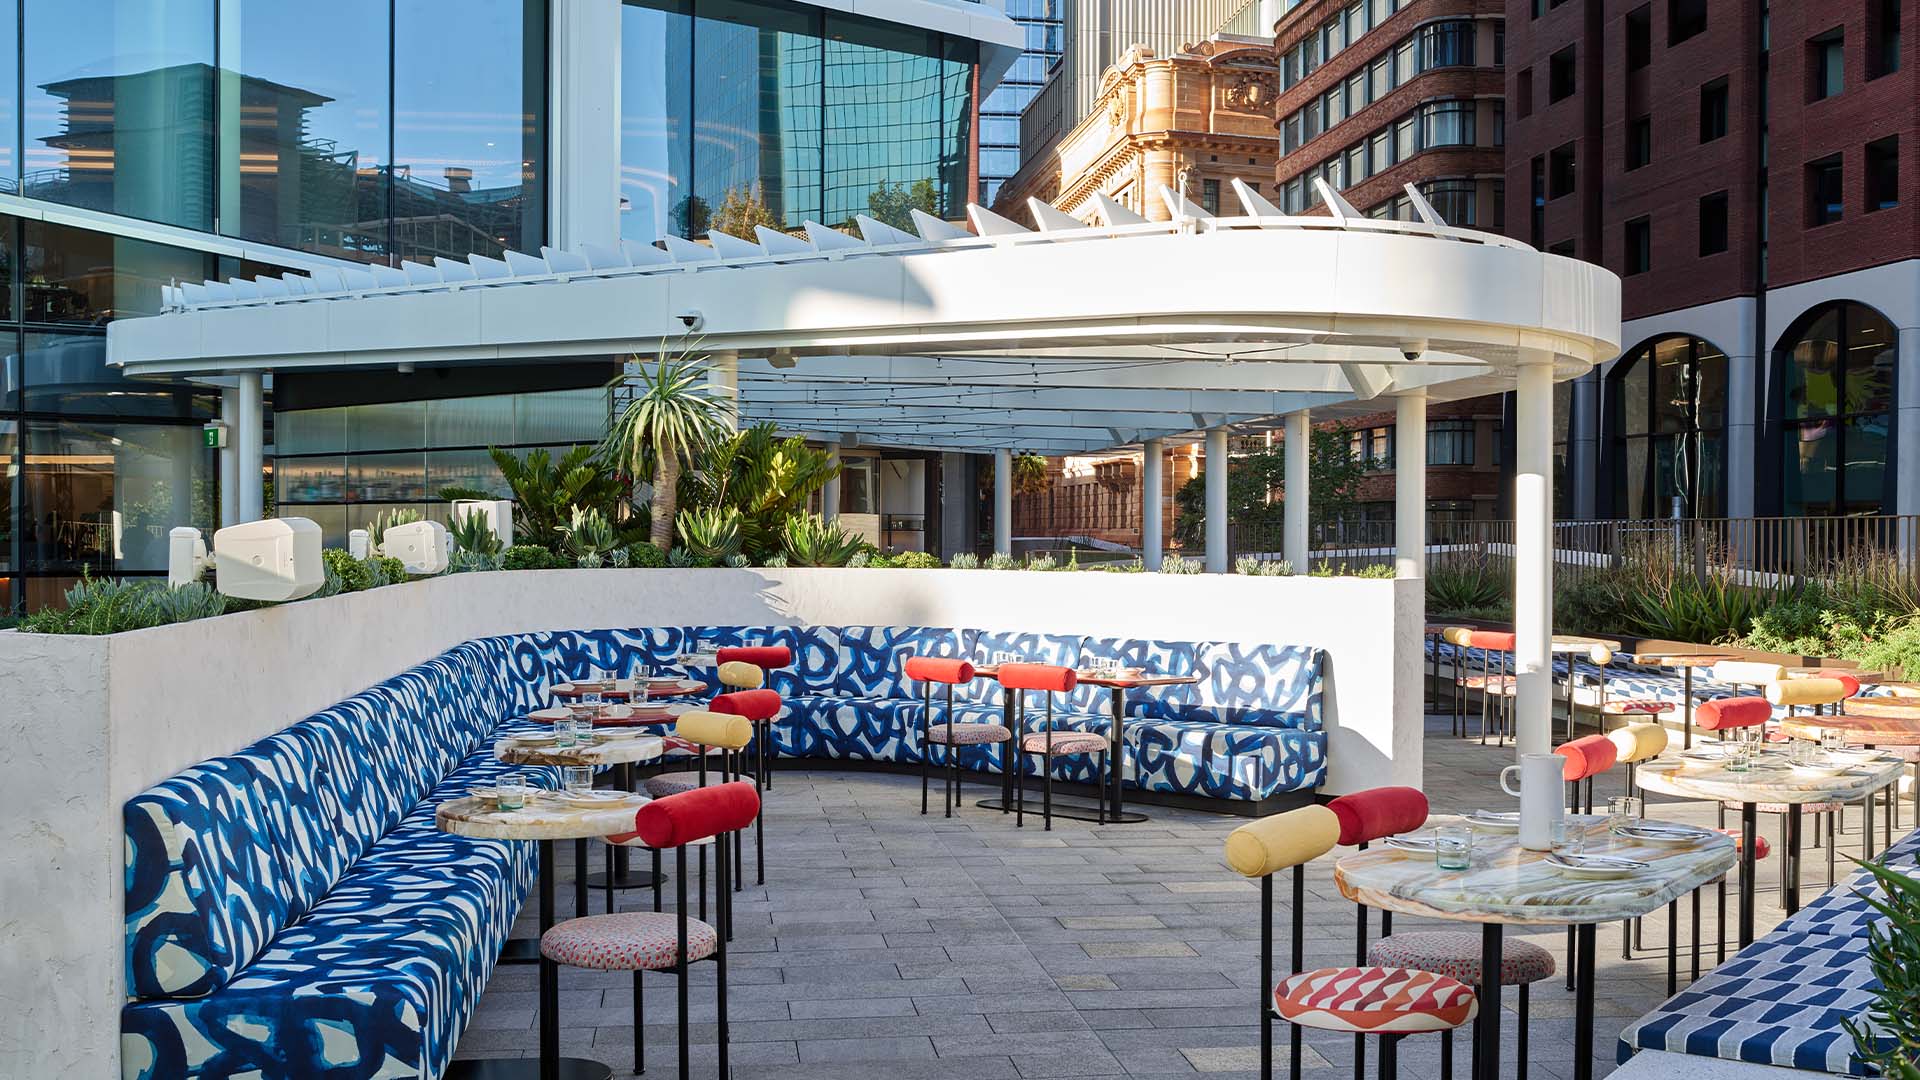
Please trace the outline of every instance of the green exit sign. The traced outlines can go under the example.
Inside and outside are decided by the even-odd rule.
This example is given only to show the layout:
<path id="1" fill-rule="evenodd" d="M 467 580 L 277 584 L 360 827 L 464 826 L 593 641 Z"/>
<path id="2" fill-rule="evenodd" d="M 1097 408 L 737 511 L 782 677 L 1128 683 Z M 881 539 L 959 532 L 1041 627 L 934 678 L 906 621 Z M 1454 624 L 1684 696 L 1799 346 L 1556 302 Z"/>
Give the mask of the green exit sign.
<path id="1" fill-rule="evenodd" d="M 203 444 L 205 448 L 216 449 L 224 449 L 227 445 L 227 429 L 224 424 L 216 423 L 210 423 L 203 426 Z"/>

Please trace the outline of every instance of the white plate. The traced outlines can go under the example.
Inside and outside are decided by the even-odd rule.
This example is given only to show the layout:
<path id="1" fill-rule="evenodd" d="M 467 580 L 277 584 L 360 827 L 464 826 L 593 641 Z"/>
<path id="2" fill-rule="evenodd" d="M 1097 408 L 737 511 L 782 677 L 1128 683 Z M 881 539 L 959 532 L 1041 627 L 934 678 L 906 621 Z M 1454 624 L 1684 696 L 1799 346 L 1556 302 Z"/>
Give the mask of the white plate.
<path id="1" fill-rule="evenodd" d="M 550 747 L 557 743 L 557 737 L 552 735 L 522 735 L 513 737 L 514 745 L 522 747 Z"/>
<path id="2" fill-rule="evenodd" d="M 1518 831 L 1520 823 L 1518 812 L 1496 812 L 1480 810 L 1467 815 L 1465 819 L 1471 827 L 1502 831 Z"/>
<path id="3" fill-rule="evenodd" d="M 1649 868 L 1649 864 L 1635 860 L 1620 859 L 1604 856 L 1576 856 L 1566 859 L 1550 853 L 1543 861 L 1558 872 L 1570 876 L 1594 880 L 1607 880 L 1624 878 Z"/>
<path id="4" fill-rule="evenodd" d="M 1669 844 L 1689 844 L 1701 842 L 1713 836 L 1713 831 L 1690 826 L 1661 824 L 1663 825 L 1629 825 L 1618 830 L 1617 834 L 1623 838 L 1637 842 Z"/>
<path id="5" fill-rule="evenodd" d="M 1388 836 L 1381 841 L 1384 846 L 1397 850 L 1420 853 L 1433 854 L 1437 847 L 1437 836 Z"/>
<path id="6" fill-rule="evenodd" d="M 562 793 L 559 798 L 569 806 L 581 808 L 614 807 L 635 800 L 639 797 L 630 793 L 607 791 L 596 791 L 587 793 Z"/>

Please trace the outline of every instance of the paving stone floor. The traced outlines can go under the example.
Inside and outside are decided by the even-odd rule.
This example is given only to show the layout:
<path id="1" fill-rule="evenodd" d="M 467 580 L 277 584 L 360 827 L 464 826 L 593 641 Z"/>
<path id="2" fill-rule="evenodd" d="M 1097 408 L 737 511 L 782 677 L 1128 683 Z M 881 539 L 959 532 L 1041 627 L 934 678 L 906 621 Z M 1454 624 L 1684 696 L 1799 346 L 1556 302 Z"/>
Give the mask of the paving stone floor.
<path id="1" fill-rule="evenodd" d="M 823 771 L 781 771 L 769 799 L 768 885 L 748 888 L 738 896 L 729 971 L 733 1074 L 740 1080 L 882 1080 L 1074 1077 L 1257 1077 L 1258 890 L 1221 863 L 1221 840 L 1245 819 L 1149 806 L 1150 822 L 1107 827 L 1057 820 L 1051 834 L 973 805 L 951 820 L 920 814 L 918 779 L 903 775 Z M 561 969 L 562 1052 L 605 1061 L 627 1076 L 634 1045 L 630 975 Z M 1599 1076 L 1612 1068 L 1618 1030 L 1665 998 L 1665 921 L 1650 917 L 1644 929 L 1647 955 L 1623 961 L 1618 926 L 1601 927 L 1595 1046 Z M 1451 737 L 1446 717 L 1428 719 L 1426 786 L 1436 813 L 1501 805 L 1495 776 L 1513 752 Z M 535 968 L 499 967 L 457 1049 L 460 1058 L 537 1056 Z M 1356 911 L 1334 888 L 1331 856 L 1309 867 L 1307 965 L 1351 963 Z M 1547 1080 L 1572 1076 L 1572 996 L 1559 978 L 1533 988 L 1529 1075 Z M 648 1075 L 675 1075 L 675 981 L 648 975 L 646 1040 Z M 698 966 L 692 1011 L 695 1076 L 712 1075 L 715 1006 L 710 965 Z M 1352 1037 L 1308 1033 L 1307 1076 L 1352 1076 Z M 1438 1077 L 1438 1040 L 1425 1036 L 1402 1043 L 1401 1077 Z M 1713 825 L 1712 806 L 1656 799 L 1649 815 Z M 1761 932 L 1783 917 L 1769 888 L 1778 859 L 1761 870 Z M 1508 990 L 1503 1060 L 1511 1076 L 1516 1046 L 1516 995 Z M 1808 851 L 1808 900 L 1825 886 L 1825 851 Z M 1508 931 L 1554 951 L 1564 969 L 1565 933 Z M 571 854 L 561 855 L 560 915 L 571 914 Z M 651 906 L 648 892 L 621 893 L 623 907 Z M 1275 920 L 1284 952 L 1287 890 Z M 1856 810 L 1841 849 L 1859 845 Z M 1459 1039 L 1459 1076 L 1466 1076 L 1467 1038 Z M 529 903 L 518 932 L 537 930 Z M 1703 904 L 1711 943 L 1714 899 Z M 1401 917 L 1395 929 L 1417 928 L 1422 921 Z M 968 801 L 993 793 L 975 785 Z"/>

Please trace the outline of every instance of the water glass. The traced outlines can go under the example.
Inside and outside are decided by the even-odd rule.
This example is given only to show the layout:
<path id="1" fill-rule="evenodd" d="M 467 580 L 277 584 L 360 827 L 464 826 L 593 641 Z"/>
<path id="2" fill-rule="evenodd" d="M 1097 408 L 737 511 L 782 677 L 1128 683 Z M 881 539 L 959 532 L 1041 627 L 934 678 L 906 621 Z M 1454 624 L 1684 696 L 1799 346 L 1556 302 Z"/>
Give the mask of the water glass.
<path id="1" fill-rule="evenodd" d="M 1472 829 L 1465 825 L 1446 825 L 1435 828 L 1435 851 L 1437 868 L 1445 870 L 1467 870 L 1471 865 Z"/>
<path id="2" fill-rule="evenodd" d="M 573 747 L 577 740 L 577 727 L 573 711 L 570 707 L 566 714 L 555 719 L 552 726 L 556 749 L 567 749 Z"/>
<path id="3" fill-rule="evenodd" d="M 1609 829 L 1617 833 L 1621 828 L 1630 826 L 1641 817 L 1643 807 L 1642 800 L 1635 796 L 1615 796 L 1608 799 Z"/>
<path id="4" fill-rule="evenodd" d="M 1011 651 L 1001 650 L 993 653 L 993 662 L 996 667 L 1006 665 L 1014 662 L 1014 655 Z"/>
<path id="5" fill-rule="evenodd" d="M 1743 739 L 1738 739 L 1725 744 L 1725 770 L 1732 773 L 1745 773 L 1750 771 L 1755 751 L 1754 744 Z"/>
<path id="6" fill-rule="evenodd" d="M 591 669 L 591 678 L 593 682 L 606 686 L 610 686 L 614 680 L 613 672 L 609 669 L 596 666 Z"/>
<path id="7" fill-rule="evenodd" d="M 1795 766 L 1810 766 L 1817 763 L 1820 750 L 1817 744 L 1803 740 L 1796 739 L 1788 744 L 1788 755 L 1790 763 Z"/>
<path id="8" fill-rule="evenodd" d="M 504 811 L 520 810 L 524 805 L 527 793 L 527 787 L 523 773 L 505 773 L 500 779 L 497 790 L 496 803 L 499 810 Z"/>
<path id="9" fill-rule="evenodd" d="M 1571 818 L 1564 818 L 1553 823 L 1551 835 L 1551 853 L 1564 858 L 1581 856 L 1585 851 L 1587 835 L 1584 823 Z"/>
<path id="10" fill-rule="evenodd" d="M 1847 737 L 1845 731 L 1838 729 L 1826 728 L 1822 730 L 1821 747 L 1827 754 L 1831 755 L 1844 752 L 1847 748 Z"/>
<path id="11" fill-rule="evenodd" d="M 589 767 L 570 766 L 563 769 L 563 782 L 564 788 L 568 793 L 577 795 L 591 791 L 593 787 L 593 770 Z"/>

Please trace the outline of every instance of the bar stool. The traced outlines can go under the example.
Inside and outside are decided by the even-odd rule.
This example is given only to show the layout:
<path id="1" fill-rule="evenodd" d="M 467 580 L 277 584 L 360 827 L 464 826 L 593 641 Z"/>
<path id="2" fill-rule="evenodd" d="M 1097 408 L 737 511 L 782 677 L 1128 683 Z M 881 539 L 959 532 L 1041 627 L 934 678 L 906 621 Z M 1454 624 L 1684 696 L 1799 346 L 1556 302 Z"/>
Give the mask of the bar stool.
<path id="1" fill-rule="evenodd" d="M 1464 738 L 1466 724 L 1463 662 L 1466 658 L 1473 629 L 1467 627 L 1454 626 L 1444 628 L 1440 634 L 1441 641 L 1450 648 L 1453 730 L 1455 737 Z"/>
<path id="2" fill-rule="evenodd" d="M 1625 765 L 1625 784 L 1623 793 L 1631 798 L 1638 795 L 1636 771 L 1639 763 L 1658 757 L 1668 747 L 1670 735 L 1662 723 L 1632 723 L 1608 733 L 1606 737 L 1615 745 L 1615 763 Z M 1622 958 L 1631 961 L 1633 948 L 1638 947 L 1642 922 L 1637 918 L 1623 922 Z"/>
<path id="3" fill-rule="evenodd" d="M 721 684 L 735 690 L 755 689 L 765 686 L 770 671 L 791 666 L 793 659 L 792 650 L 786 645 L 722 647 L 716 651 L 717 677 Z M 777 753 L 769 724 L 757 728 L 756 737 L 754 774 L 756 786 L 762 790 L 770 790 L 772 782 L 772 762 Z M 755 675 L 751 678 L 736 665 L 744 665 L 754 669 Z"/>
<path id="4" fill-rule="evenodd" d="M 1785 681 L 1787 677 L 1785 666 L 1776 663 L 1753 661 L 1719 661 L 1708 670 L 1709 681 L 1731 688 L 1735 697 L 1741 696 L 1741 690 L 1752 690 L 1754 696 L 1763 695 L 1767 687 Z M 1763 724 L 1761 734 L 1764 740 L 1767 732 Z"/>
<path id="5" fill-rule="evenodd" d="M 670 972 L 678 978 L 678 1076 L 690 1076 L 690 1030 L 689 999 L 691 964 L 711 959 L 715 965 L 718 1070 L 723 1079 L 729 1076 L 726 943 L 731 934 L 732 915 L 728 884 L 728 847 L 737 842 L 737 833 L 760 815 L 760 796 L 751 784 L 741 781 L 681 793 L 652 801 L 636 811 L 634 832 L 607 838 L 611 845 L 635 840 L 655 850 L 675 850 L 677 901 L 675 913 L 637 912 L 584 916 L 558 923 L 541 935 L 541 954 L 559 964 L 592 970 L 633 972 L 634 1072 L 645 1073 L 644 971 Z M 687 846 L 710 841 L 719 846 L 718 926 L 688 917 Z"/>
<path id="6" fill-rule="evenodd" d="M 1784 679 L 1767 685 L 1763 691 L 1770 705 L 1786 708 L 1790 716 L 1801 707 L 1810 707 L 1816 716 L 1859 694 L 1862 684 L 1852 676 L 1840 675 L 1832 678 Z M 1814 814 L 1814 846 L 1821 845 L 1821 820 L 1826 822 L 1828 857 L 1828 888 L 1834 885 L 1834 861 L 1835 825 L 1844 826 L 1844 804 L 1836 803 L 1805 804 L 1801 811 Z M 1889 831 L 1898 826 L 1898 797 L 1888 799 Z M 1777 804 L 1763 804 L 1757 812 L 1785 814 L 1785 807 Z M 1784 734 L 1777 734 L 1774 738 L 1785 738 Z"/>
<path id="7" fill-rule="evenodd" d="M 1567 786 L 1573 812 L 1589 814 L 1593 813 L 1593 795 L 1594 779 L 1614 767 L 1618 752 L 1616 744 L 1605 735 L 1593 735 L 1579 738 L 1556 747 L 1554 752 L 1563 758 L 1563 779 Z M 1577 962 L 1578 937 L 1574 926 L 1567 928 L 1567 944 L 1569 959 L 1567 988 L 1573 991 L 1575 974 L 1579 966 Z"/>
<path id="8" fill-rule="evenodd" d="M 717 696 L 709 704 L 709 710 L 715 713 L 742 717 L 753 725 L 757 746 L 771 746 L 770 725 L 783 712 L 784 704 L 777 692 L 766 689 L 745 689 Z M 765 885 L 765 825 L 763 815 L 755 822 L 756 870 L 756 885 Z M 742 868 L 743 846 L 737 846 L 734 853 L 736 890 L 744 879 Z M 766 759 L 756 753 L 756 764 L 764 769 L 767 765 Z M 767 772 L 765 787 L 770 788 L 770 772 Z M 760 777 L 756 776 L 756 788 L 761 789 Z"/>
<path id="9" fill-rule="evenodd" d="M 1489 705 L 1497 697 L 1502 702 L 1495 715 L 1499 729 L 1498 742 L 1504 746 L 1507 737 L 1510 703 L 1516 689 L 1516 679 L 1508 668 L 1518 641 L 1514 633 L 1480 630 L 1470 630 L 1466 638 L 1468 647 L 1480 650 L 1481 658 L 1478 675 L 1465 676 L 1461 684 L 1464 689 L 1478 689 L 1481 694 L 1481 722 L 1480 741 L 1485 746 L 1488 724 Z"/>
<path id="10" fill-rule="evenodd" d="M 1595 643 L 1590 645 L 1561 652 L 1567 659 L 1567 691 L 1565 700 L 1567 727 L 1566 740 L 1570 741 L 1576 737 L 1577 691 L 1580 675 L 1578 662 L 1584 654 L 1595 668 L 1594 682 L 1596 689 L 1596 712 L 1605 701 L 1606 668 L 1612 661 L 1614 653 L 1611 647 L 1602 643 Z M 1598 726 L 1603 733 L 1605 726 L 1604 718 Z"/>
<path id="11" fill-rule="evenodd" d="M 1015 770 L 1016 827 L 1024 827 L 1024 780 L 1026 755 L 1035 755 L 1041 759 L 1045 831 L 1051 830 L 1053 764 L 1056 758 L 1079 755 L 1100 759 L 1097 769 L 1102 765 L 1109 748 L 1108 736 L 1093 732 L 1054 731 L 1055 694 L 1071 692 L 1078 683 L 1075 671 L 1065 666 L 1009 662 L 998 667 L 997 681 L 1012 695 L 1014 734 L 1019 735 L 1010 764 Z M 1045 693 L 1045 711 L 1041 729 L 1032 733 L 1026 733 L 1026 694 L 1029 690 Z M 1105 824 L 1106 799 L 1100 797 L 1098 801 L 1098 823 Z"/>
<path id="12" fill-rule="evenodd" d="M 955 721 L 953 707 L 954 686 L 973 681 L 976 669 L 967 660 L 913 655 L 904 662 L 905 677 L 921 682 L 921 748 L 922 816 L 929 813 L 929 786 L 933 745 L 946 747 L 945 817 L 951 818 L 955 807 L 960 804 L 961 774 L 959 756 L 959 747 L 993 745 L 1011 741 L 1012 733 L 1004 724 Z M 933 683 L 944 684 L 944 725 L 931 725 Z"/>
<path id="13" fill-rule="evenodd" d="M 1480 1004 L 1472 987 L 1448 975 L 1405 968 L 1362 966 L 1303 971 L 1306 902 L 1304 865 L 1332 850 L 1340 841 L 1343 817 L 1329 806 L 1309 806 L 1265 818 L 1233 830 L 1224 844 L 1224 859 L 1235 872 L 1260 881 L 1261 925 L 1259 1008 L 1261 1027 L 1261 1079 L 1272 1080 L 1272 1025 L 1276 1015 L 1291 1024 L 1291 1078 L 1299 1080 L 1302 1064 L 1302 1027 L 1381 1037 L 1381 1076 L 1397 1075 L 1396 1046 L 1409 1034 L 1442 1033 L 1442 1080 L 1452 1078 L 1452 1031 L 1474 1020 Z M 1291 975 L 1276 983 L 1274 975 L 1273 874 L 1292 868 Z"/>
<path id="14" fill-rule="evenodd" d="M 740 779 L 739 752 L 751 738 L 752 725 L 743 715 L 696 710 L 680 714 L 675 720 L 671 739 L 696 750 L 696 771 L 689 773 L 665 773 L 647 779 L 642 786 L 648 797 L 658 800 L 695 790 L 705 789 Z M 612 868 L 615 847 L 649 848 L 640 837 L 629 834 L 622 842 L 607 837 L 609 870 L 606 892 L 608 912 L 615 911 Z M 706 915 L 707 844 L 698 844 L 701 917 Z M 661 853 L 657 848 L 652 851 L 655 886 L 655 911 L 659 910 Z M 709 775 L 709 750 L 719 750 L 718 777 Z"/>

